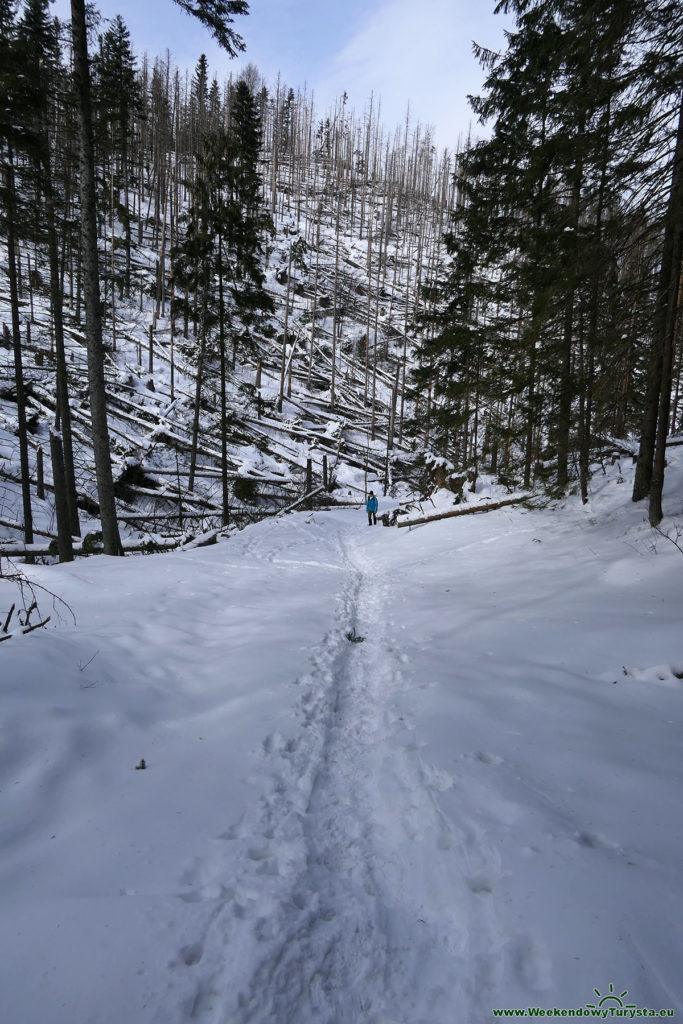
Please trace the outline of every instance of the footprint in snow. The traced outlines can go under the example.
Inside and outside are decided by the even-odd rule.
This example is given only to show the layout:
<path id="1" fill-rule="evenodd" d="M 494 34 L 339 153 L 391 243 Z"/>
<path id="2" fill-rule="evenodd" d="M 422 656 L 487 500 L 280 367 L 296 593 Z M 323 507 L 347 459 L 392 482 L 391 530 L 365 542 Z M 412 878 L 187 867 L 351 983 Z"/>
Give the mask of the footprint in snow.
<path id="1" fill-rule="evenodd" d="M 478 751 L 475 756 L 477 760 L 484 764 L 492 766 L 497 766 L 501 764 L 502 760 L 499 756 L 487 751 Z"/>
<path id="2" fill-rule="evenodd" d="M 600 833 L 586 830 L 578 833 L 575 838 L 577 843 L 582 846 L 592 849 L 611 850 L 619 850 L 618 845 L 609 840 Z"/>
<path id="3" fill-rule="evenodd" d="M 546 945 L 540 936 L 533 934 L 527 934 L 519 937 L 513 945 L 513 959 L 514 965 L 520 979 L 526 988 L 534 992 L 548 991 L 552 984 L 552 961 Z"/>
<path id="4" fill-rule="evenodd" d="M 200 989 L 193 998 L 189 1007 L 189 1016 L 192 1021 L 204 1021 L 215 1020 L 215 1015 L 223 1006 L 223 1001 L 221 997 L 218 993 L 211 991 L 205 991 Z"/>
<path id="5" fill-rule="evenodd" d="M 187 966 L 193 966 L 197 964 L 202 960 L 203 950 L 200 944 L 196 943 L 182 947 L 179 952 L 180 957 L 183 963 Z"/>
<path id="6" fill-rule="evenodd" d="M 495 887 L 499 877 L 499 871 L 493 867 L 489 867 L 481 870 L 473 874 L 468 878 L 467 883 L 470 891 L 477 894 L 492 893 Z"/>

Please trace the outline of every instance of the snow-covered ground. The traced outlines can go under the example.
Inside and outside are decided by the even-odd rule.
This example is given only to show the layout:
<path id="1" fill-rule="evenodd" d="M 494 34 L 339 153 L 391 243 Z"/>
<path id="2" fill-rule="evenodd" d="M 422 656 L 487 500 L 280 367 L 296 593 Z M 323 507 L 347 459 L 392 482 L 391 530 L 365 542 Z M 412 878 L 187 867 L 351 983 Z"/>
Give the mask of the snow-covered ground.
<path id="1" fill-rule="evenodd" d="M 38 596 L 50 626 L 0 643 L 0 1020 L 9 1024 L 366 1024 L 475 1024 L 492 1019 L 492 1008 L 618 1006 L 683 1009 L 681 970 L 683 719 L 682 553 L 645 526 L 643 505 L 632 506 L 626 466 L 594 477 L 591 505 L 530 511 L 517 507 L 405 529 L 368 529 L 363 512 L 298 513 L 257 524 L 211 548 L 123 560 L 96 557 L 61 566 L 28 568 L 29 578 L 61 596 L 76 616 Z M 680 509 L 682 459 L 671 449 L 668 504 Z M 9 583 L 0 580 L 0 619 L 15 598 Z"/>

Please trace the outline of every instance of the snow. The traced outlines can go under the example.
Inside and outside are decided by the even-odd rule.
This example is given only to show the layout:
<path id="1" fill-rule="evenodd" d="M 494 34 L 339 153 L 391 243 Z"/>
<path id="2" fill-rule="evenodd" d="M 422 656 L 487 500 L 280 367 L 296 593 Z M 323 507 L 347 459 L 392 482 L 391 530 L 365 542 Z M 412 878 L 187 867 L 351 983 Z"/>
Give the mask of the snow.
<path id="1" fill-rule="evenodd" d="M 0 1007 L 10 1024 L 182 1024 L 280 1024 L 480 1024 L 498 1007 L 580 1007 L 613 988 L 639 1006 L 682 1009 L 680 919 L 683 906 L 681 791 L 683 702 L 680 551 L 646 527 L 643 506 L 630 503 L 629 469 L 622 464 L 594 477 L 589 506 L 572 497 L 549 509 L 508 508 L 407 529 L 369 529 L 362 509 L 293 514 L 264 521 L 207 548 L 119 560 L 97 556 L 60 566 L 26 567 L 30 579 L 62 597 L 77 618 L 39 592 L 40 611 L 53 615 L 49 627 L 1 642 L 0 851 Z M 670 449 L 667 507 L 681 507 L 681 455 Z M 0 618 L 17 597 L 11 583 L 0 580 Z"/>
<path id="2" fill-rule="evenodd" d="M 292 289 L 277 281 L 277 272 L 286 268 L 293 235 L 301 239 L 299 219 L 280 210 L 276 234 L 268 245 L 267 278 L 277 311 L 253 338 L 253 352 L 238 346 L 237 363 L 227 373 L 228 436 L 226 458 L 232 521 L 244 525 L 263 512 L 283 509 L 302 494 L 311 446 L 318 445 L 313 467 L 317 485 L 321 483 L 323 454 L 327 455 L 329 474 L 347 487 L 354 487 L 359 464 L 367 463 L 373 484 L 384 472 L 388 423 L 396 367 L 404 359 L 403 342 L 395 323 L 405 325 L 411 300 L 411 275 L 418 255 L 408 256 L 396 235 L 386 252 L 398 262 L 398 271 L 375 298 L 388 318 L 382 302 L 390 297 L 394 324 L 379 330 L 379 362 L 372 379 L 373 410 L 358 395 L 368 392 L 364 355 L 359 354 L 358 341 L 367 331 L 367 302 L 354 289 L 367 283 L 367 244 L 361 245 L 362 261 L 352 259 L 357 236 L 344 231 L 339 244 L 327 193 L 318 189 L 318 169 L 311 165 L 311 194 L 317 194 L 322 218 L 316 266 L 293 275 L 300 287 Z M 198 534 L 220 526 L 223 522 L 218 380 L 216 361 L 208 363 L 203 388 L 198 459 L 192 490 L 188 486 L 196 377 L 191 337 L 186 345 L 178 333 L 171 351 L 171 325 L 165 301 L 158 305 L 149 288 L 158 274 L 151 219 L 143 229 L 143 244 L 133 246 L 133 293 L 116 301 L 116 344 L 109 300 L 105 301 L 104 334 L 106 346 L 105 370 L 113 474 L 116 483 L 127 468 L 139 467 L 149 486 L 133 482 L 118 489 L 119 522 L 123 539 L 136 544 L 171 534 L 179 541 L 186 529 Z M 24 371 L 29 419 L 28 453 L 31 482 L 37 484 L 38 449 L 45 453 L 46 500 L 32 496 L 34 529 L 38 536 L 57 539 L 48 437 L 54 422 L 54 359 L 49 296 L 37 286 L 20 300 Z M 0 457 L 5 475 L 0 486 L 0 542 L 13 549 L 24 541 L 17 413 L 12 349 L 0 341 L 0 419 Z M 63 309 L 77 489 L 81 497 L 97 498 L 88 407 L 85 338 L 71 298 Z M 333 314 L 330 290 L 336 286 L 346 296 L 337 326 L 335 411 L 329 412 Z M 286 298 L 289 290 L 290 370 L 281 414 L 273 408 L 280 393 Z M 0 273 L 0 319 L 11 320 L 8 280 Z M 370 184 L 365 200 L 368 212 L 384 206 L 383 191 Z M 243 498 L 234 496 L 232 483 L 237 477 L 248 478 L 256 489 Z M 100 523 L 82 511 L 82 534 L 100 532 Z M 49 268 L 37 253 L 34 268 L 48 281 Z M 441 257 L 420 248 L 434 273 Z M 394 439 L 393 457 L 407 454 L 405 444 Z M 152 210 L 157 199 L 143 190 L 143 205 Z M 255 387 L 258 364 L 261 368 L 260 404 Z M 154 371 L 148 371 L 151 327 Z M 416 226 L 410 222 L 400 227 L 409 236 Z M 7 260 L 0 240 L 0 268 Z M 314 293 L 318 296 L 312 339 Z M 408 398 L 404 412 L 410 417 L 413 403 Z"/>

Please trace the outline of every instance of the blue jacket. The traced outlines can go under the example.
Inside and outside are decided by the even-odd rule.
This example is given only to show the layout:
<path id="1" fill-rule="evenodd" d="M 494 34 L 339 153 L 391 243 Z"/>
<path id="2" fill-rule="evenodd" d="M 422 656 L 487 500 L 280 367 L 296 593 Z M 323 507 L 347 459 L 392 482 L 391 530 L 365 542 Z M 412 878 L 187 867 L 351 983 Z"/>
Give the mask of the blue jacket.
<path id="1" fill-rule="evenodd" d="M 366 510 L 369 512 L 376 512 L 378 508 L 378 499 L 374 496 L 372 497 L 368 497 L 366 504 Z"/>

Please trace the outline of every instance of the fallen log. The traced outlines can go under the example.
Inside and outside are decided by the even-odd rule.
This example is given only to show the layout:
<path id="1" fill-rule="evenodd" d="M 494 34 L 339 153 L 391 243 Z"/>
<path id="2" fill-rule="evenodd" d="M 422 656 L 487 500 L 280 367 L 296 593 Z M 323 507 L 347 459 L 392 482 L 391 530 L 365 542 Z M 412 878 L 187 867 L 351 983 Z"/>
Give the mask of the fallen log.
<path id="1" fill-rule="evenodd" d="M 294 502 L 276 513 L 277 516 L 283 515 L 293 510 L 307 500 L 312 498 L 324 490 L 324 485 L 321 485 L 305 494 Z"/>
<path id="2" fill-rule="evenodd" d="M 506 506 L 517 504 L 527 500 L 533 495 L 523 495 L 518 497 L 490 503 L 473 507 L 461 508 L 417 519 L 414 519 L 396 523 L 398 527 L 409 527 L 415 525 L 420 525 L 444 519 L 463 515 L 488 512 Z"/>
<path id="3" fill-rule="evenodd" d="M 16 530 L 18 532 L 24 532 L 24 524 L 15 521 L 3 518 L 0 518 L 0 526 Z M 34 525 L 33 530 L 34 535 L 43 536 L 51 539 L 56 539 L 56 534 L 43 530 L 38 529 Z M 20 478 L 18 478 L 18 482 L 20 482 Z"/>
<path id="4" fill-rule="evenodd" d="M 220 530 L 213 529 L 190 540 L 183 537 L 169 538 L 150 536 L 144 540 L 123 540 L 122 545 L 125 552 L 160 551 L 179 549 L 184 550 L 215 544 Z M 45 556 L 56 555 L 55 551 L 44 545 L 38 544 L 0 544 L 0 557 Z M 83 541 L 73 542 L 73 554 L 83 554 Z M 102 553 L 103 547 L 99 545 L 91 546 L 87 549 L 87 554 L 95 554 Z"/>
<path id="5" fill-rule="evenodd" d="M 36 543 L 32 544 L 10 543 L 1 543 L 0 548 L 0 557 L 52 556 L 56 557 L 57 553 L 53 546 Z M 152 545 L 160 550 L 172 549 L 181 545 L 183 539 L 167 538 L 154 538 L 150 538 L 142 542 L 125 540 L 122 544 L 124 551 L 129 552 L 145 551 Z M 103 553 L 103 545 L 97 544 L 85 549 L 87 554 L 98 554 Z M 73 554 L 83 554 L 83 541 L 73 541 Z"/>

